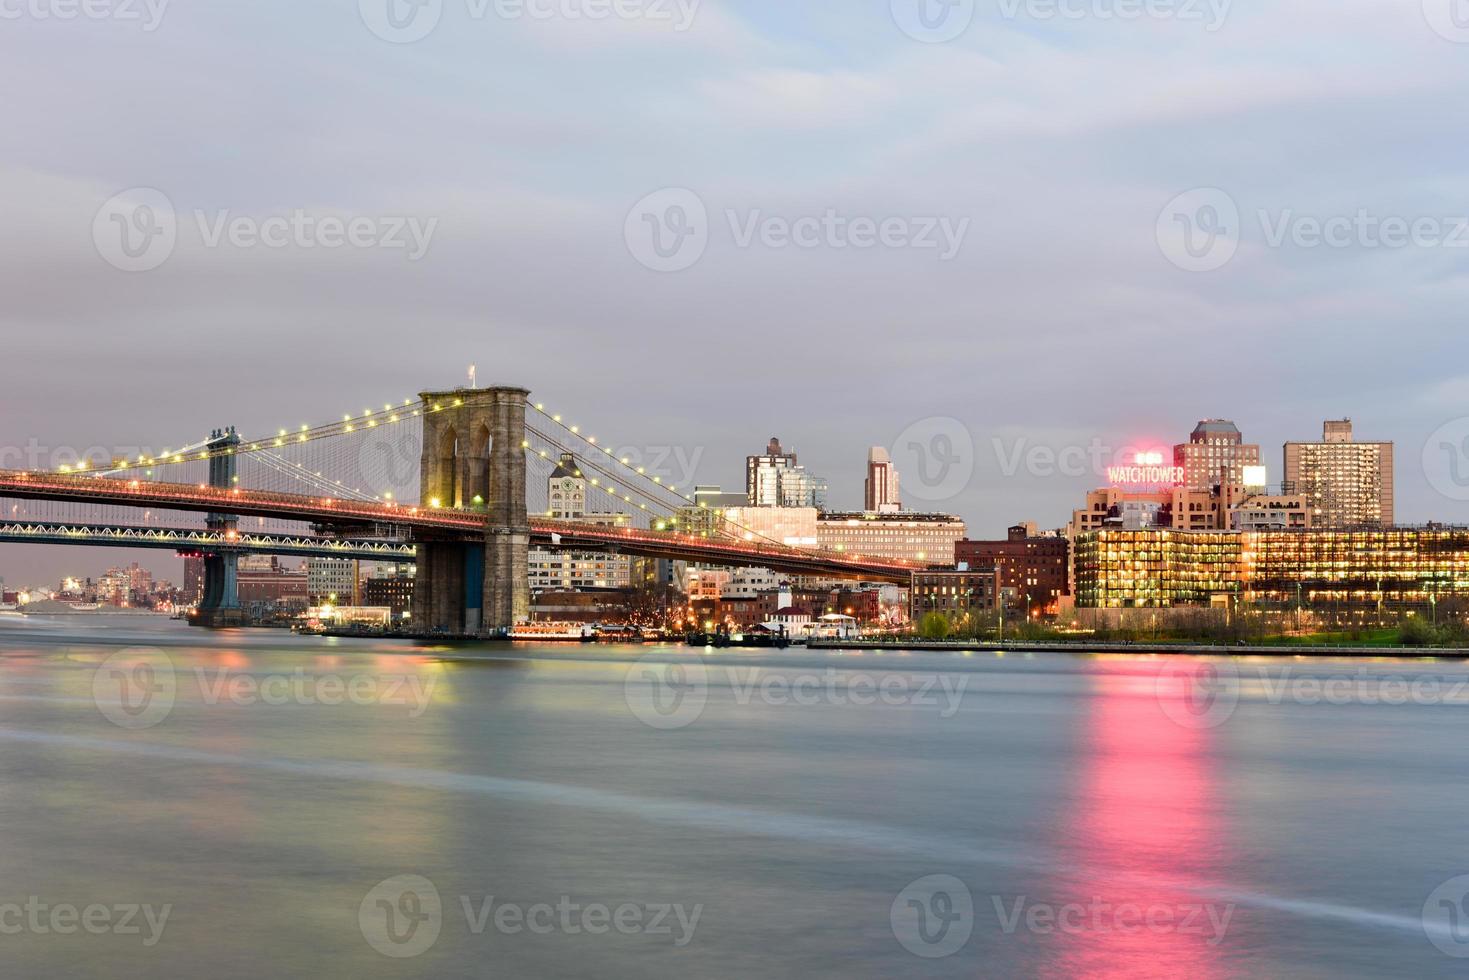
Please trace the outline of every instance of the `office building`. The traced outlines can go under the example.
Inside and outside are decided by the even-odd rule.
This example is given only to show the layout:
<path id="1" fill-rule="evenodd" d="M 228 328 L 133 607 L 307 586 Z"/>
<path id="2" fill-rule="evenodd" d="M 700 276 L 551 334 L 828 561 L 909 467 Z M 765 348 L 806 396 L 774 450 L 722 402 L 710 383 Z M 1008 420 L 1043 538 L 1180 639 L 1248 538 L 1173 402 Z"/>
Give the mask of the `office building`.
<path id="1" fill-rule="evenodd" d="M 1056 615 L 1060 610 L 1063 598 L 1069 595 L 1070 541 L 1062 534 L 1038 535 L 1033 524 L 1019 524 L 1009 528 L 1005 540 L 959 540 L 955 545 L 955 563 L 973 568 L 995 568 L 1000 572 L 1002 593 L 1007 604 L 1031 617 Z"/>
<path id="2" fill-rule="evenodd" d="M 1264 477 L 1258 476 L 1261 459 L 1259 444 L 1244 444 L 1242 434 L 1234 422 L 1223 419 L 1205 419 L 1198 423 L 1187 442 L 1174 446 L 1174 463 L 1183 470 L 1183 488 L 1195 491 L 1207 491 L 1222 485 L 1246 486 L 1254 483 L 1264 484 Z"/>
<path id="3" fill-rule="evenodd" d="M 1419 528 L 1322 528 L 1299 530 L 1181 532 L 1161 529 L 1133 530 L 1109 528 L 1080 535 L 1075 543 L 1076 606 L 1086 608 L 1164 607 L 1245 602 L 1263 610 L 1305 609 L 1347 616 L 1412 612 L 1435 615 L 1442 604 L 1469 605 L 1469 528 L 1430 526 Z"/>
<path id="4" fill-rule="evenodd" d="M 913 573 L 910 589 L 911 620 L 917 624 L 928 613 L 941 613 L 952 622 L 961 621 L 968 617 L 993 613 L 999 608 L 1001 592 L 1001 575 L 997 568 L 984 569 L 924 571 Z"/>
<path id="5" fill-rule="evenodd" d="M 632 578 L 632 560 L 630 556 L 599 552 L 578 552 L 549 548 L 531 548 L 528 553 L 529 582 L 532 592 L 589 589 L 629 588 Z M 616 527 L 631 526 L 631 516 L 625 513 L 588 511 L 589 482 L 579 463 L 571 453 L 563 453 L 547 480 L 547 516 L 561 521 Z"/>
<path id="6" fill-rule="evenodd" d="M 920 564 L 953 566 L 955 553 L 955 543 L 966 536 L 965 522 L 956 515 L 919 513 L 883 514 L 864 512 L 837 512 L 820 515 L 816 521 L 816 547 L 849 554 L 905 560 Z"/>
<path id="7" fill-rule="evenodd" d="M 306 565 L 309 601 L 313 605 L 334 604 L 359 606 L 357 599 L 358 566 L 356 560 L 332 558 L 309 558 Z"/>
<path id="8" fill-rule="evenodd" d="M 1313 524 L 1318 527 L 1346 527 L 1391 526 L 1394 522 L 1394 447 L 1392 442 L 1355 442 L 1351 420 L 1343 419 L 1324 422 L 1322 442 L 1287 442 L 1284 447 L 1284 491 L 1303 495 L 1311 511 Z"/>
<path id="9" fill-rule="evenodd" d="M 895 513 L 901 510 L 898 472 L 886 449 L 882 447 L 871 447 L 867 459 L 867 473 L 864 486 L 864 509 L 869 512 L 880 513 Z"/>
<path id="10" fill-rule="evenodd" d="M 807 472 L 804 467 L 798 464 L 796 454 L 784 452 L 777 438 L 771 437 L 764 455 L 747 456 L 746 483 L 746 505 L 754 507 L 806 507 L 825 508 L 828 489 L 826 480 Z"/>

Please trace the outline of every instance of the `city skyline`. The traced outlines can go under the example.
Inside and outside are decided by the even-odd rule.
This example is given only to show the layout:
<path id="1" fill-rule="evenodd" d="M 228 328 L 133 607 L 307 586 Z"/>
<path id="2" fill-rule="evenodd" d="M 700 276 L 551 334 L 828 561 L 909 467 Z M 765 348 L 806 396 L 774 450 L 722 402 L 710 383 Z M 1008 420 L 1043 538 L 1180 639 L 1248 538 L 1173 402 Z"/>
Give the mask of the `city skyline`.
<path id="1" fill-rule="evenodd" d="M 11 226 L 0 264 L 7 311 L 6 446 L 121 445 L 192 438 L 219 424 L 256 432 L 355 407 L 366 392 L 410 396 L 403 379 L 456 384 L 472 361 L 485 381 L 508 376 L 561 397 L 561 410 L 630 437 L 705 452 L 702 481 L 738 487 L 739 460 L 778 431 L 844 494 L 859 486 L 863 452 L 926 417 L 954 417 L 976 436 L 979 459 L 969 491 L 945 505 L 980 527 L 999 527 L 1027 511 L 1064 514 L 1078 484 L 1003 474 L 990 438 L 1060 449 L 1123 436 L 1172 445 L 1192 419 L 1231 416 L 1268 452 L 1330 418 L 1353 415 L 1364 433 L 1400 446 L 1399 518 L 1409 522 L 1464 513 L 1421 480 L 1416 456 L 1436 429 L 1466 414 L 1469 372 L 1432 351 L 1453 347 L 1468 285 L 1452 248 L 1271 244 L 1280 217 L 1454 215 L 1461 100 L 1442 98 L 1423 114 L 1424 92 L 1462 90 L 1469 63 L 1412 5 L 1295 3 L 1287 13 L 1239 7 L 1220 25 L 1002 16 L 986 8 L 951 42 L 922 44 L 895 25 L 888 7 L 755 9 L 707 0 L 684 32 L 626 23 L 446 22 L 417 44 L 384 43 L 349 3 L 318 11 L 271 2 L 259 24 L 216 9 L 173 10 L 155 32 L 20 21 L 5 78 L 49 97 L 12 106 L 0 195 Z M 741 247 L 725 213 L 794 220 L 834 209 L 847 216 L 970 219 L 962 250 L 945 262 L 937 250 Z M 238 247 L 206 240 L 221 218 L 261 220 L 295 210 L 439 220 L 428 251 Z M 1225 190 L 1248 228 L 1224 267 L 1192 273 L 1171 263 L 1156 240 L 1159 217 L 1172 199 L 1197 187 Z M 714 226 L 703 258 L 682 271 L 657 273 L 628 252 L 626 222 L 640 199 L 667 187 L 693 190 Z M 178 242 L 164 264 L 126 273 L 99 256 L 92 225 L 111 196 L 140 186 L 164 193 L 179 217 Z M 292 57 L 266 85 L 225 85 L 214 62 L 248 61 L 275 31 L 264 22 L 290 22 Z M 94 78 L 119 78 L 158 111 L 121 129 L 124 114 L 70 69 L 80 59 Z M 309 93 L 295 110 L 313 123 L 310 153 L 300 153 L 301 125 L 262 126 L 286 91 Z M 1318 65 L 1315 23 L 1357 56 L 1350 65 Z M 514 101 L 484 98 L 499 71 L 519 79 Z M 596 146 L 597 167 L 569 166 L 568 146 Z M 361 140 L 391 118 L 401 128 L 391 146 Z M 281 353 L 299 344 L 331 356 L 297 362 Z M 572 107 L 555 96 L 570 83 L 581 93 Z M 680 353 L 666 370 L 649 351 Z M 164 378 L 139 397 L 138 377 Z M 1269 145 L 1269 159 L 1234 151 Z"/>
<path id="2" fill-rule="evenodd" d="M 1062 528 L 1086 492 L 1109 486 L 1107 467 L 1135 450 L 1162 451 L 1170 460 L 1174 445 L 1188 442 L 1194 425 L 1219 420 L 1237 422 L 1246 442 L 1259 444 L 1271 487 L 1278 487 L 1284 477 L 1285 445 L 1317 440 L 1323 421 L 1302 425 L 1300 434 L 1281 443 L 1278 451 L 1246 416 L 1216 412 L 1173 427 L 1152 424 L 1147 430 L 1158 434 L 1139 438 L 1105 438 L 1100 432 L 1066 445 L 1047 444 L 1022 436 L 1001 444 L 998 437 L 962 430 L 973 449 L 973 474 L 968 485 L 956 487 L 951 481 L 936 484 L 939 496 L 904 497 L 905 512 L 955 513 L 968 524 L 971 537 L 999 537 L 1016 521 L 1030 521 L 1043 528 Z M 165 552 L 17 544 L 0 544 L 0 576 L 39 585 L 98 565 L 99 570 L 120 563 L 107 556 L 127 554 L 158 577 L 178 581 L 182 576 L 183 561 Z M 786 440 L 781 450 L 815 462 L 812 468 L 822 474 L 845 474 L 826 478 L 831 487 L 826 509 L 835 512 L 861 510 L 871 445 L 856 432 L 842 442 L 862 446 L 857 461 L 837 455 L 814 434 Z M 739 471 L 740 463 L 770 447 L 743 449 L 730 459 L 711 457 L 706 446 L 675 447 L 655 446 L 648 450 L 650 465 L 656 457 L 666 476 L 695 483 L 742 489 L 747 475 Z M 1396 524 L 1469 523 L 1469 507 L 1438 492 L 1431 479 L 1444 480 L 1446 473 L 1425 473 L 1419 453 L 1400 446 L 1396 464 L 1397 498 L 1404 500 L 1403 489 L 1417 486 L 1422 509 L 1417 517 L 1405 516 L 1400 502 Z M 978 492 L 1020 484 L 1033 488 L 1021 510 L 1001 512 L 996 503 L 979 518 L 948 503 L 973 498 Z M 891 461 L 905 487 L 921 482 L 906 475 L 915 460 L 894 444 Z M 794 414 L 781 417 L 778 430 L 799 433 L 813 432 L 809 421 Z M 920 422 L 916 432 L 920 440 L 952 432 L 951 427 Z M 1357 439 L 1376 441 L 1380 438 L 1371 420 L 1358 420 Z M 703 478 L 717 463 L 727 482 Z M 1057 500 L 1063 509 L 1053 514 L 1047 502 Z M 1324 420 L 1349 418 L 1338 414 L 1323 416 Z"/>

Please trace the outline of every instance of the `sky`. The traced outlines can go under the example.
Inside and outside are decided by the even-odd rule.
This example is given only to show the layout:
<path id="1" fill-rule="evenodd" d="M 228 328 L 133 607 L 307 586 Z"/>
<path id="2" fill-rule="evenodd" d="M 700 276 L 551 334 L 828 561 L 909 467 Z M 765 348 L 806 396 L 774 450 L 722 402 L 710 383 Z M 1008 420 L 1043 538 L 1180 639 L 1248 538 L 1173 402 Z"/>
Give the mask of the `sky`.
<path id="1" fill-rule="evenodd" d="M 460 382 L 473 362 L 481 383 L 506 381 L 686 481 L 741 486 L 744 460 L 774 435 L 831 482 L 833 506 L 859 507 L 867 447 L 891 447 L 910 507 L 960 513 L 976 536 L 997 536 L 1018 519 L 1060 527 L 1116 456 L 1184 440 L 1198 418 L 1232 417 L 1280 479 L 1281 442 L 1319 437 L 1322 419 L 1351 416 L 1361 437 L 1396 442 L 1399 521 L 1469 521 L 1469 381 L 1462 315 L 1469 292 L 1469 18 L 1449 0 L 802 0 L 351 0 L 223 2 L 0 0 L 0 209 L 0 449 L 9 461 L 81 448 L 177 445 L 222 424 L 265 433 Z M 176 576 L 172 556 L 0 546 L 0 576 L 15 584 L 133 559 Z"/>

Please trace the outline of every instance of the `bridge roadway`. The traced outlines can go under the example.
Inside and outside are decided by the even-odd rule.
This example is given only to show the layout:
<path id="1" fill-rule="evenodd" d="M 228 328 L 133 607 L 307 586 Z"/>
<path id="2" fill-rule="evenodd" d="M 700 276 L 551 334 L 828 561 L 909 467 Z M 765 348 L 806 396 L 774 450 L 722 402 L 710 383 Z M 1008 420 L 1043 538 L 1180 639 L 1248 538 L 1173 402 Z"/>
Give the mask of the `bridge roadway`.
<path id="1" fill-rule="evenodd" d="M 483 512 L 423 507 L 393 502 L 362 501 L 253 490 L 63 474 L 0 470 L 0 497 L 142 507 L 288 519 L 360 533 L 378 525 L 407 528 L 416 540 L 482 541 L 489 528 Z M 907 584 L 912 573 L 934 567 L 891 559 L 792 548 L 773 543 L 759 543 L 724 537 L 714 538 L 623 527 L 611 527 L 533 517 L 529 519 L 532 544 L 575 550 L 605 550 L 634 555 L 733 566 L 759 566 L 786 573 Z"/>
<path id="2" fill-rule="evenodd" d="M 164 549 L 186 552 L 193 550 L 207 552 L 225 548 L 240 552 L 272 555 L 370 560 L 411 563 L 417 559 L 414 545 L 394 541 L 213 530 L 200 528 L 176 528 L 153 526 L 99 525 L 37 520 L 9 520 L 0 522 L 0 543 L 18 543 Z"/>

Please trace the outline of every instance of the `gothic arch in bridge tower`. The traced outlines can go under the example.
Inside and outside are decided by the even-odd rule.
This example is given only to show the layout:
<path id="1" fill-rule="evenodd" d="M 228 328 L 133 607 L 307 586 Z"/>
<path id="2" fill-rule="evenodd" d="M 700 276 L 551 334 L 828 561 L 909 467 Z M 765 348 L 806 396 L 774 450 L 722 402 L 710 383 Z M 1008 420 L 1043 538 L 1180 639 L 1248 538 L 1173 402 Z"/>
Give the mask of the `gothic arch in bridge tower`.
<path id="1" fill-rule="evenodd" d="M 479 421 L 475 426 L 469 439 L 469 449 L 466 460 L 466 478 L 463 485 L 463 500 L 460 506 L 483 507 L 490 497 L 489 478 L 489 460 L 492 438 L 490 426 L 486 421 Z"/>

